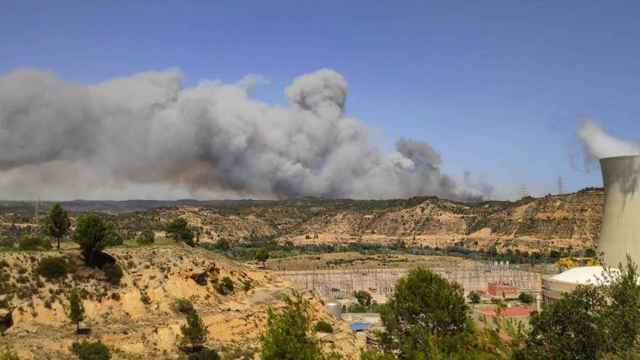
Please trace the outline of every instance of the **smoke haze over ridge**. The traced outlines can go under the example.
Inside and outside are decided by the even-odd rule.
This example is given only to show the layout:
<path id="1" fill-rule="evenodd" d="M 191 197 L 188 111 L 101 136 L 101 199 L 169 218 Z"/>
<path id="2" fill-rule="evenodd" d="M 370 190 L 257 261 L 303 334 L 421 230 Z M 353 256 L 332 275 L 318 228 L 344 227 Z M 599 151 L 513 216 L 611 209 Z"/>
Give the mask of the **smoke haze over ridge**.
<path id="1" fill-rule="evenodd" d="M 324 69 L 295 78 L 285 91 L 289 106 L 274 106 L 250 98 L 249 91 L 263 80 L 257 76 L 249 76 L 234 84 L 203 80 L 197 86 L 184 88 L 180 70 L 153 71 L 113 79 L 94 85 L 81 85 L 67 82 L 48 72 L 31 69 L 14 70 L 0 77 L 0 199 L 124 199 L 131 198 L 172 199 L 189 197 L 204 198 L 284 198 L 304 196 L 318 196 L 334 198 L 393 198 L 420 195 L 435 195 L 452 199 L 467 199 L 493 191 L 491 186 L 480 192 L 476 186 L 458 185 L 440 170 L 441 157 L 428 143 L 410 139 L 399 139 L 395 151 L 385 153 L 369 141 L 368 129 L 364 123 L 344 114 L 347 97 L 347 81 L 334 70 Z"/>

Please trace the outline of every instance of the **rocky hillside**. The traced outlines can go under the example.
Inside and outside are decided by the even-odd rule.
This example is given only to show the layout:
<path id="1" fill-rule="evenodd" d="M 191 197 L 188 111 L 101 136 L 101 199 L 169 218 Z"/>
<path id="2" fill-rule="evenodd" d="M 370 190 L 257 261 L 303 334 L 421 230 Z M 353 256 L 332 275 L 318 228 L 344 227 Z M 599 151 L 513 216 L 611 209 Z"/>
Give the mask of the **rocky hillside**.
<path id="1" fill-rule="evenodd" d="M 137 248 L 114 248 L 108 250 L 125 272 L 118 286 L 107 282 L 102 271 L 84 267 L 76 251 L 52 252 L 0 252 L 0 330 L 4 331 L 0 344 L 11 344 L 23 359 L 71 359 L 69 348 L 72 342 L 85 338 L 99 339 L 111 348 L 115 359 L 172 359 L 177 357 L 177 341 L 186 317 L 175 309 L 176 299 L 189 299 L 209 329 L 208 345 L 221 351 L 225 359 L 251 359 L 258 344 L 258 339 L 265 327 L 267 308 L 283 306 L 282 295 L 290 291 L 291 285 L 246 265 L 240 265 L 205 251 L 181 246 L 153 246 Z M 315 320 L 323 319 L 332 323 L 336 331 L 332 334 L 323 334 L 321 340 L 325 346 L 355 358 L 361 345 L 345 324 L 336 322 L 326 311 L 319 300 L 311 298 L 312 309 Z M 60 280 L 47 280 L 34 271 L 41 258 L 60 255 L 69 258 L 74 265 L 72 273 Z M 91 329 L 90 335 L 75 335 L 75 327 L 66 317 L 67 297 L 72 286 L 79 288 L 86 314 L 84 326 Z M 234 292 L 225 295 L 216 290 L 216 285 L 225 275 L 233 280 Z M 12 320 L 7 321 L 9 312 Z"/>
<path id="2" fill-rule="evenodd" d="M 604 196 L 602 189 L 586 189 L 576 193 L 538 198 L 528 197 L 516 202 L 496 201 L 473 203 L 461 203 L 430 197 L 420 197 L 398 200 L 371 200 L 365 201 L 309 199 L 279 201 L 179 202 L 167 207 L 167 202 L 160 202 L 161 208 L 148 208 L 131 212 L 123 211 L 123 204 L 109 208 L 104 204 L 95 205 L 96 209 L 103 211 L 113 210 L 111 216 L 121 229 L 134 233 L 146 228 L 160 231 L 168 221 L 181 216 L 200 229 L 200 241 L 216 241 L 222 238 L 235 242 L 267 237 L 273 237 L 281 241 L 290 241 L 296 244 L 341 244 L 355 242 L 386 244 L 401 240 L 408 244 L 436 247 L 461 246 L 471 250 L 486 250 L 495 246 L 500 252 L 508 249 L 533 252 L 567 249 L 577 250 L 593 247 L 598 237 Z M 10 204 L 5 206 L 0 216 L 0 231 L 9 234 L 33 229 L 32 211 L 25 205 Z M 93 209 L 85 203 L 83 210 Z M 70 207 L 79 208 L 74 202 Z"/>

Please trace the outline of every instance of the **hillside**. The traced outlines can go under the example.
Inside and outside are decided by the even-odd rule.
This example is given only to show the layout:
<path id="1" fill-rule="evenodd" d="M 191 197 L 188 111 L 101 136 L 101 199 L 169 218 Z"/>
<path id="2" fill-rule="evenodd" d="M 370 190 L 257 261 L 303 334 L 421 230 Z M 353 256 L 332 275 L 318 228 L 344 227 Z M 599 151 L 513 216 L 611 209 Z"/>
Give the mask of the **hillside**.
<path id="1" fill-rule="evenodd" d="M 295 244 L 342 244 L 356 242 L 388 244 L 401 240 L 407 244 L 433 247 L 462 246 L 470 250 L 487 250 L 495 246 L 498 251 L 516 250 L 534 252 L 569 249 L 577 250 L 594 247 L 599 233 L 604 195 L 602 189 L 586 189 L 576 193 L 533 198 L 529 197 L 516 202 L 500 201 L 461 203 L 430 197 L 420 197 L 398 200 L 348 200 L 302 199 L 278 201 L 234 201 L 200 202 L 196 201 L 160 202 L 82 202 L 62 203 L 72 210 L 99 210 L 107 213 L 123 232 L 133 234 L 147 228 L 161 231 L 166 223 L 179 216 L 186 218 L 190 224 L 200 229 L 200 241 L 216 241 L 223 238 L 233 242 L 246 241 L 253 238 L 273 237 L 282 242 L 289 241 Z M 13 235 L 36 230 L 33 219 L 33 208 L 23 203 L 5 203 L 0 209 L 0 234 Z"/>
<path id="2" fill-rule="evenodd" d="M 224 358 L 234 359 L 253 358 L 252 353 L 257 347 L 258 338 L 264 329 L 268 306 L 277 308 L 283 305 L 281 298 L 290 291 L 291 285 L 277 278 L 244 265 L 240 265 L 206 251 L 176 245 L 133 248 L 113 248 L 108 251 L 124 269 L 124 275 L 119 285 L 113 285 L 106 281 L 102 271 L 83 267 L 75 250 L 64 250 L 63 255 L 71 257 L 76 266 L 72 274 L 61 280 L 50 281 L 36 275 L 33 270 L 41 258 L 60 254 L 56 252 L 0 252 L 0 316 L 7 313 L 7 308 L 12 309 L 13 324 L 0 339 L 0 345 L 10 343 L 24 359 L 68 359 L 71 342 L 84 338 L 99 339 L 112 348 L 115 359 L 167 359 L 176 358 L 180 326 L 185 323 L 184 315 L 176 311 L 174 304 L 177 298 L 189 299 L 200 314 L 209 330 L 208 345 L 222 351 Z M 311 298 L 313 317 L 331 322 L 336 330 L 335 334 L 322 334 L 321 340 L 327 348 L 334 348 L 344 354 L 355 356 L 360 345 L 345 324 L 336 322 L 325 310 L 321 301 Z M 65 314 L 70 287 L 79 287 L 87 315 L 85 324 L 91 328 L 91 335 L 75 335 L 75 329 Z M 215 288 L 215 284 L 226 275 L 232 279 L 235 289 L 232 294 L 222 295 Z"/>

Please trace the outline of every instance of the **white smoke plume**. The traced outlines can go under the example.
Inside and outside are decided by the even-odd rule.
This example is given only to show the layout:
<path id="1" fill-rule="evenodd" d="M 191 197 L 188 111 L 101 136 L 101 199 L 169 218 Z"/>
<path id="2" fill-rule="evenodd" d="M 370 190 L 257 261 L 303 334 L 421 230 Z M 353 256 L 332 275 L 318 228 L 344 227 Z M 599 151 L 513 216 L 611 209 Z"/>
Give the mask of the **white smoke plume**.
<path id="1" fill-rule="evenodd" d="M 610 135 L 603 130 L 594 122 L 590 120 L 585 122 L 583 126 L 578 131 L 578 135 L 585 147 L 587 152 L 592 158 L 599 159 L 610 157 L 633 155 L 640 155 L 640 145 L 636 143 L 628 142 L 618 139 Z"/>
<path id="2" fill-rule="evenodd" d="M 181 72 L 173 69 L 118 78 L 94 85 L 82 85 L 66 82 L 49 72 L 28 69 L 12 71 L 0 78 L 0 199 L 117 199 L 134 198 L 171 199 L 188 197 L 205 198 L 284 198 L 304 196 L 367 198 L 389 198 L 419 195 L 434 195 L 456 199 L 468 198 L 473 191 L 464 191 L 440 171 L 441 156 L 426 143 L 405 138 L 397 142 L 396 151 L 384 153 L 370 143 L 367 128 L 361 121 L 344 115 L 348 84 L 341 75 L 332 70 L 324 69 L 296 78 L 286 90 L 290 105 L 285 107 L 273 106 L 252 99 L 249 94 L 253 86 L 265 80 L 251 75 L 235 84 L 204 80 L 194 87 L 183 88 Z"/>
<path id="3" fill-rule="evenodd" d="M 486 200 L 493 198 L 495 189 L 494 186 L 480 179 L 474 179 L 470 171 L 465 171 L 464 173 L 463 182 L 466 188 L 475 190 L 478 193 Z"/>

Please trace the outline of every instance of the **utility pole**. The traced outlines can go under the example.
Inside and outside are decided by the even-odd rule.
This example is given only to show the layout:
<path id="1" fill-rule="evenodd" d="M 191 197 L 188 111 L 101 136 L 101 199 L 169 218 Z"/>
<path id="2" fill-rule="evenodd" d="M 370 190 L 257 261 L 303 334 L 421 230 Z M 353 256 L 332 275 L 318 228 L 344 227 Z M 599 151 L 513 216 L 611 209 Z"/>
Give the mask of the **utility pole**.
<path id="1" fill-rule="evenodd" d="M 38 197 L 35 202 L 34 211 L 34 221 L 35 225 L 39 225 L 39 203 L 40 201 Z"/>
<path id="2" fill-rule="evenodd" d="M 520 197 L 523 198 L 529 196 L 528 189 L 527 191 L 527 186 L 524 184 L 522 184 L 520 188 Z"/>
<path id="3" fill-rule="evenodd" d="M 558 178 L 558 195 L 560 195 L 564 193 L 564 190 L 563 179 L 560 175 Z"/>

